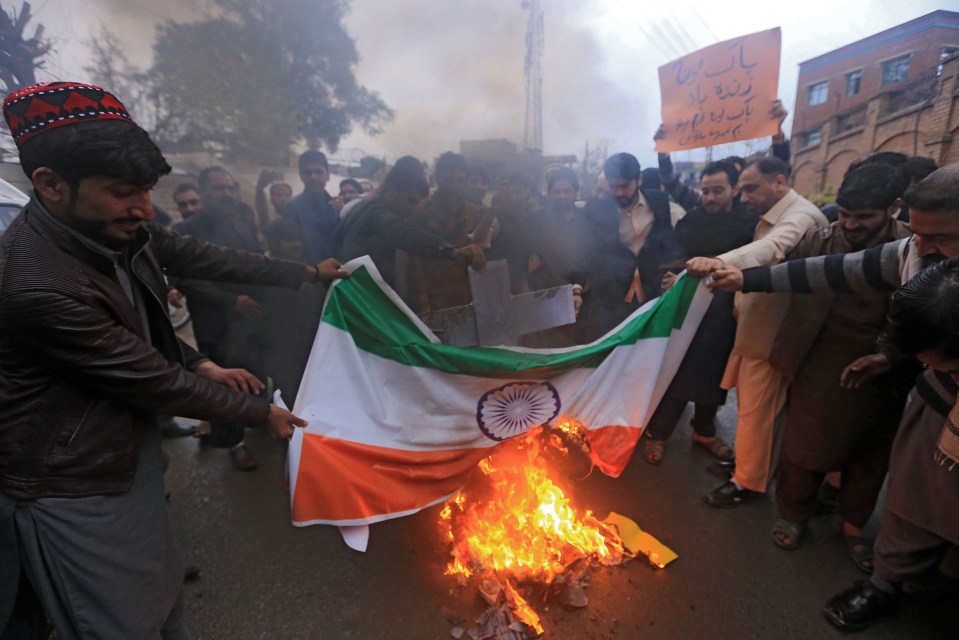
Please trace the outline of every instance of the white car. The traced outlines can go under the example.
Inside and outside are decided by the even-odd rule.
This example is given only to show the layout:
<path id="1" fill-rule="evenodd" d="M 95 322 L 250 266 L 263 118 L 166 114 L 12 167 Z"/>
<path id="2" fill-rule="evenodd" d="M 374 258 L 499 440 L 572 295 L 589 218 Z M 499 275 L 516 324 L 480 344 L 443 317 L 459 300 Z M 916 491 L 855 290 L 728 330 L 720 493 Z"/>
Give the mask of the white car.
<path id="1" fill-rule="evenodd" d="M 0 234 L 2 234 L 13 221 L 25 204 L 29 201 L 29 197 L 20 190 L 4 180 L 0 179 Z"/>

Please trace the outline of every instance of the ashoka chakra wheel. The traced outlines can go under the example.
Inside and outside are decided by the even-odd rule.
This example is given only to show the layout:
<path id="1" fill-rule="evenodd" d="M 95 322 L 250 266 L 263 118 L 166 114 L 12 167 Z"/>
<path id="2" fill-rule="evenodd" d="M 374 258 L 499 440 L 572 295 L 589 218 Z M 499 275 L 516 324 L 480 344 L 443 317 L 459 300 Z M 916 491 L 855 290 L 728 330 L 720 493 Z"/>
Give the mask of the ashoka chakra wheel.
<path id="1" fill-rule="evenodd" d="M 477 421 L 480 428 L 489 438 L 501 441 L 523 433 L 535 426 L 547 423 L 559 414 L 561 404 L 559 394 L 553 385 L 547 382 L 513 382 L 488 391 L 480 398 L 477 409 Z"/>

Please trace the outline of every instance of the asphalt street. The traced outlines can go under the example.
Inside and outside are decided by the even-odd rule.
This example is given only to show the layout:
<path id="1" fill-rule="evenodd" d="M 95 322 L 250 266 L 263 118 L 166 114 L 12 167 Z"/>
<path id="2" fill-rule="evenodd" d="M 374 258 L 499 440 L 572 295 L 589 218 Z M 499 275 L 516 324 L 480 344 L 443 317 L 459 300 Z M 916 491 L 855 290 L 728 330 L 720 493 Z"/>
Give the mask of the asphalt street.
<path id="1" fill-rule="evenodd" d="M 200 565 L 201 577 L 185 586 L 187 618 L 196 639 L 446 639 L 457 624 L 467 626 L 485 610 L 474 588 L 458 588 L 454 578 L 442 575 L 449 550 L 440 535 L 438 508 L 372 527 L 369 550 L 362 554 L 346 548 L 335 528 L 320 526 L 297 528 L 290 524 L 285 472 L 286 444 L 251 430 L 247 441 L 261 466 L 248 474 L 233 469 L 226 451 L 201 447 L 193 437 L 165 441 L 172 463 L 167 477 L 172 511 L 188 562 Z M 679 553 L 679 560 L 659 571 L 640 561 L 591 571 L 588 608 L 568 610 L 554 603 L 536 604 L 549 639 L 796 639 L 845 637 L 821 619 L 821 607 L 830 596 L 864 576 L 854 567 L 839 532 L 839 517 L 833 514 L 815 518 L 799 550 L 785 552 L 771 543 L 769 530 L 775 511 L 771 497 L 764 496 L 730 510 L 713 510 L 699 498 L 722 481 L 705 472 L 712 458 L 702 449 L 692 447 L 687 413 L 670 441 L 663 464 L 653 468 L 637 454 L 621 478 L 608 478 L 599 473 L 567 487 L 576 504 L 603 516 L 611 510 L 626 515 Z M 896 614 L 856 636 L 863 639 L 956 638 L 959 634 L 959 613 L 954 602 L 902 601 Z M 720 412 L 720 435 L 730 438 L 735 419 L 733 403 Z M 875 533 L 880 515 L 875 515 L 868 528 Z"/>

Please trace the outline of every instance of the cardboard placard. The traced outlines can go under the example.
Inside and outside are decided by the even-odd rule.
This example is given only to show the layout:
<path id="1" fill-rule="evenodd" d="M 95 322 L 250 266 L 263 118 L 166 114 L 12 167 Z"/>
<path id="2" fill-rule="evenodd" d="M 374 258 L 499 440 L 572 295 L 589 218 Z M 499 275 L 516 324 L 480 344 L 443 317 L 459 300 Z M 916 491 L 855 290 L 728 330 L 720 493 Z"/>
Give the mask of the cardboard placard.
<path id="1" fill-rule="evenodd" d="M 773 135 L 777 130 L 779 121 L 770 115 L 772 104 L 777 98 L 781 47 L 781 30 L 777 28 L 744 36 L 710 46 L 660 67 L 659 72 L 662 97 L 662 114 L 665 137 L 657 141 L 656 151 L 661 153 L 691 149 Z"/>

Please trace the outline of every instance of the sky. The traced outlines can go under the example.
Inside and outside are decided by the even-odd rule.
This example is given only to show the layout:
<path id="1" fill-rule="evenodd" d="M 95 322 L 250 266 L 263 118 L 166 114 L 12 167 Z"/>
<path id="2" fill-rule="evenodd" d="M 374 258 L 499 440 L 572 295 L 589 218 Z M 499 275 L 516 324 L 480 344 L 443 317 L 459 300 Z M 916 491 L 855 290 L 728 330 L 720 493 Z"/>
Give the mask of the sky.
<path id="1" fill-rule="evenodd" d="M 780 26 L 783 42 L 778 95 L 792 112 L 800 62 L 944 7 L 928 0 L 806 0 L 802 2 L 665 0 L 542 0 L 545 28 L 542 74 L 544 153 L 583 155 L 584 147 L 633 152 L 644 166 L 655 164 L 652 137 L 661 119 L 657 67 L 719 41 Z M 430 161 L 446 150 L 459 151 L 459 141 L 501 137 L 522 146 L 525 108 L 524 65 L 527 10 L 516 0 L 354 0 L 344 26 L 355 39 L 361 58 L 355 72 L 360 83 L 379 93 L 396 114 L 380 136 L 372 137 L 358 130 L 343 140 L 334 158 L 351 161 L 368 154 L 393 160 L 408 153 Z M 47 79 L 66 76 L 83 81 L 87 42 L 104 24 L 120 39 L 130 60 L 145 67 L 149 62 L 156 23 L 170 19 L 186 21 L 203 17 L 194 0 L 33 0 L 34 12 L 58 50 L 48 65 Z M 701 159 L 703 151 L 674 153 L 674 159 Z M 717 149 L 717 157 L 742 149 Z"/>

